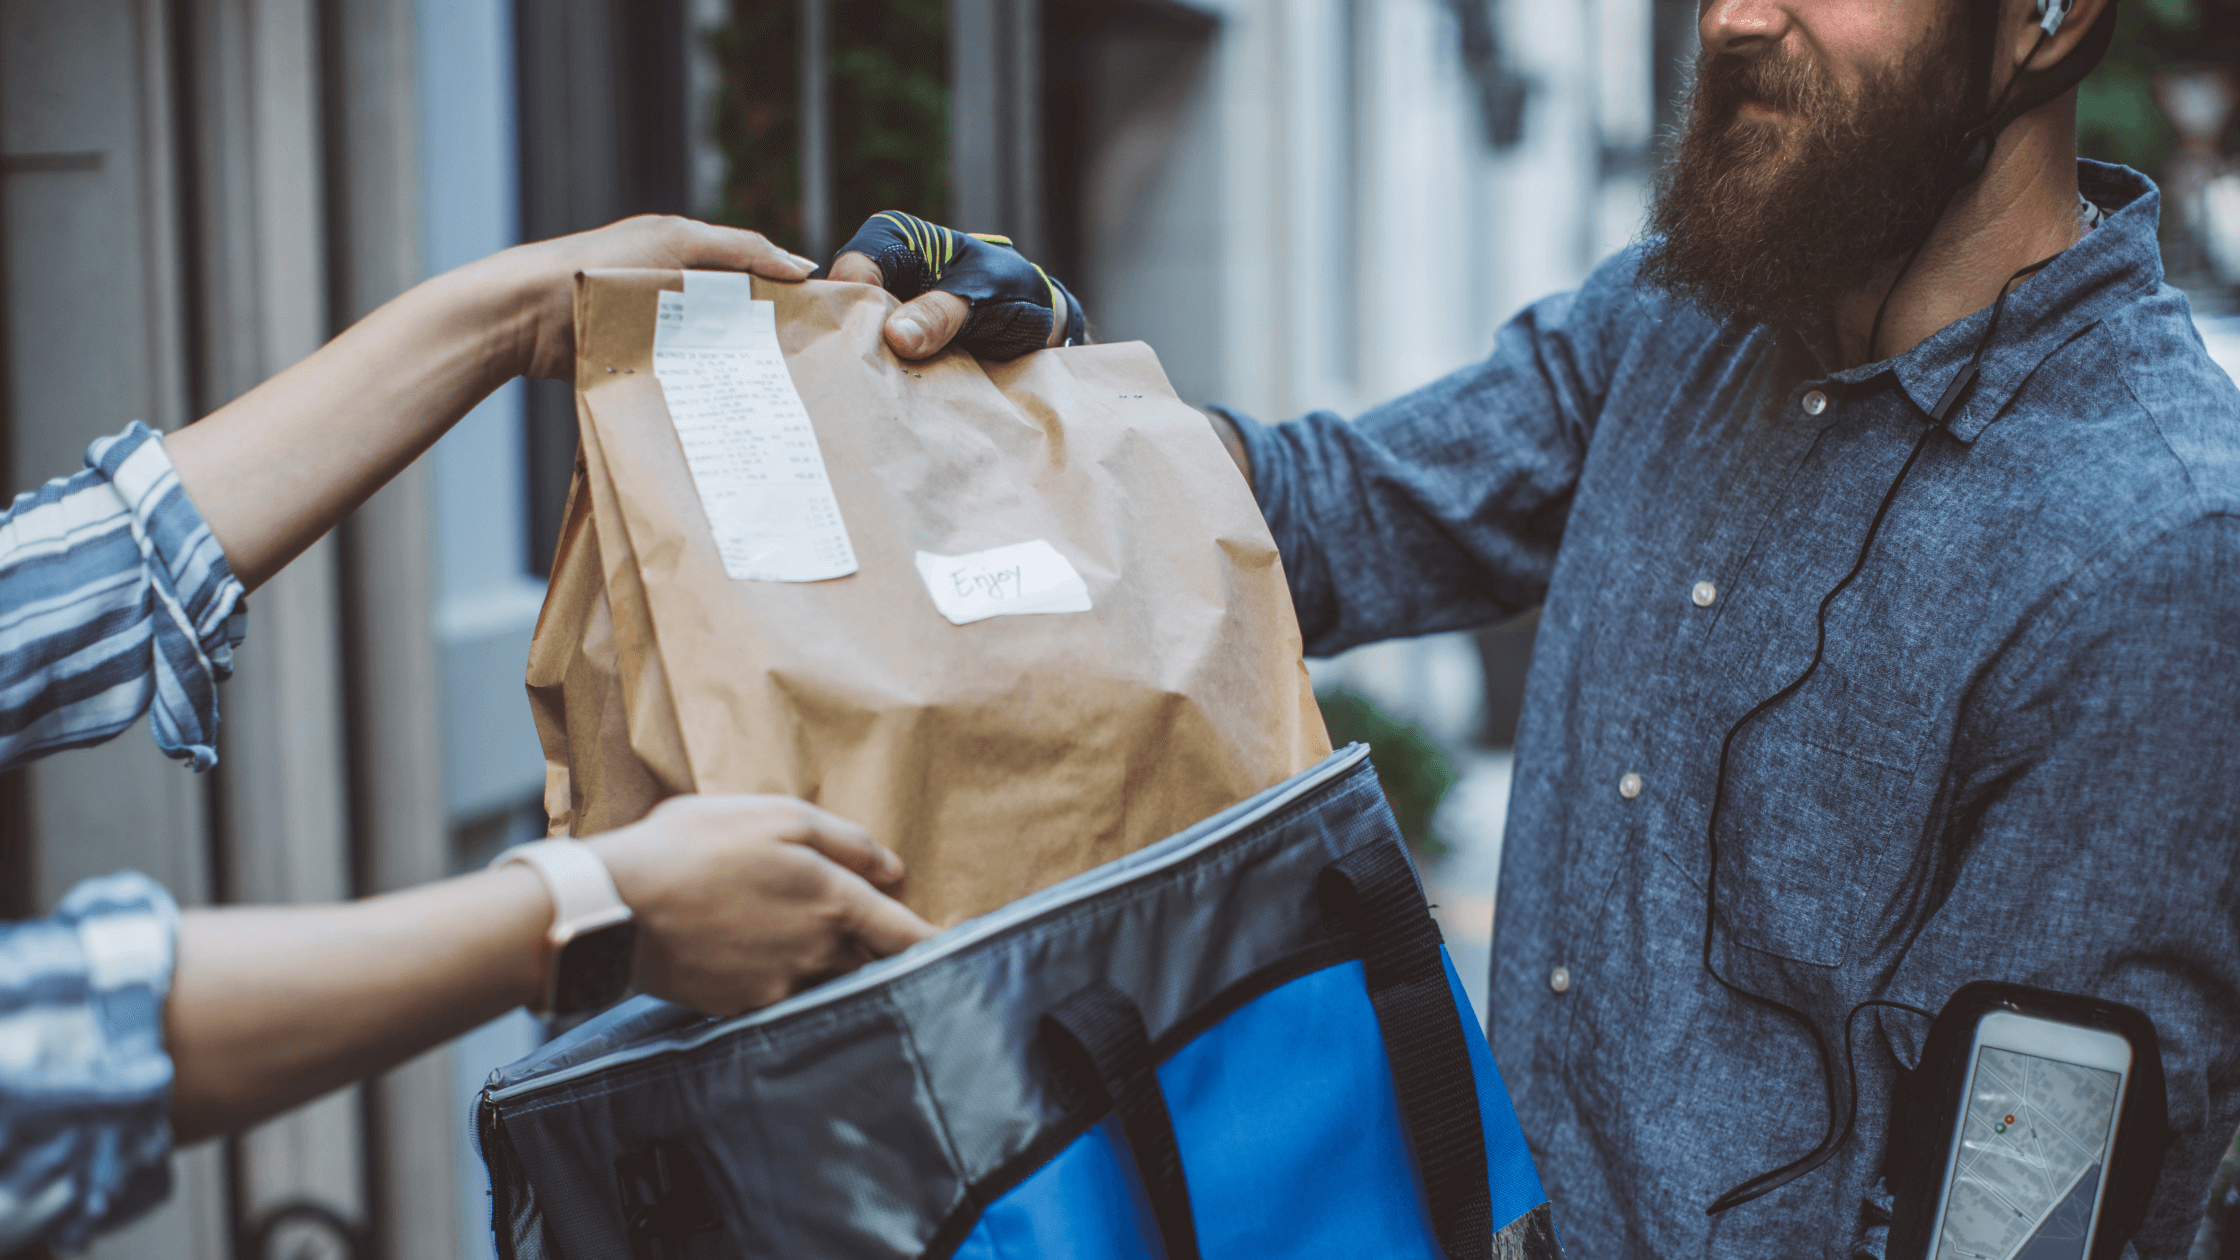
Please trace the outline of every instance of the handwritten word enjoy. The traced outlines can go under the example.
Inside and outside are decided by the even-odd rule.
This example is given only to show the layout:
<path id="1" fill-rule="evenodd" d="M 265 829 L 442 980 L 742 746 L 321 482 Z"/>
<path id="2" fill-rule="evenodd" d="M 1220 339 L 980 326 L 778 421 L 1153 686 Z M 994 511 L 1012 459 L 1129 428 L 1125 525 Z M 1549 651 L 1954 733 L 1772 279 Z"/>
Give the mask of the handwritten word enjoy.
<path id="1" fill-rule="evenodd" d="M 980 599 L 995 601 L 1017 598 L 1023 592 L 1023 566 L 1015 566 L 1005 569 L 960 569 L 950 574 L 959 599 Z"/>

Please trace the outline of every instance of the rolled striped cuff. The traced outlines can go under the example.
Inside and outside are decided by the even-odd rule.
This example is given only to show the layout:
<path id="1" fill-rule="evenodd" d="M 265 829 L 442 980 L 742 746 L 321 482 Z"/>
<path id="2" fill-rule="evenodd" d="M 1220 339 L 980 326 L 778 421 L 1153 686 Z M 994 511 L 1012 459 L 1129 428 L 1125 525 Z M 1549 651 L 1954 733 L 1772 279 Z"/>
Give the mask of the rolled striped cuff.
<path id="1" fill-rule="evenodd" d="M 245 589 L 232 573 L 221 546 L 180 484 L 158 435 L 137 420 L 121 434 L 95 442 L 86 455 L 86 465 L 106 478 L 132 515 L 134 540 L 139 545 L 151 590 L 154 627 L 154 691 L 150 725 L 160 748 L 204 771 L 215 765 L 217 724 L 216 685 L 232 675 L 232 652 L 246 634 Z"/>

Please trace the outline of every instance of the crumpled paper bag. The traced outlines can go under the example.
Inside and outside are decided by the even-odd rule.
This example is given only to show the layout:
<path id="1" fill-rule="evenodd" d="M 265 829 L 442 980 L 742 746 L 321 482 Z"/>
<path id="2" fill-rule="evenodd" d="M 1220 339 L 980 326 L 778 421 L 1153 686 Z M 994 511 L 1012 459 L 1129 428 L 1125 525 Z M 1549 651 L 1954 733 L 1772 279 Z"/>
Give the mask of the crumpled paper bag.
<path id="1" fill-rule="evenodd" d="M 587 835 L 635 820 L 672 793 L 792 794 L 864 825 L 908 863 L 904 900 L 935 923 L 952 924 L 1158 840 L 1318 762 L 1330 749 L 1306 672 L 1280 559 L 1251 494 L 1202 416 L 1177 399 L 1150 349 L 1139 342 L 1041 351 L 1009 363 L 983 363 L 958 350 L 916 365 L 898 360 L 880 338 L 895 299 L 872 286 L 754 281 L 753 298 L 773 302 L 783 357 L 810 417 L 858 567 L 852 575 L 813 583 L 729 578 L 652 364 L 658 294 L 683 289 L 682 272 L 610 271 L 583 274 L 577 284 L 579 462 L 527 673 L 548 766 L 546 805 L 553 835 Z M 1089 611 L 1004 615 L 955 625 L 937 606 L 918 555 L 955 556 L 1040 541 L 1063 556 L 1085 586 Z"/>

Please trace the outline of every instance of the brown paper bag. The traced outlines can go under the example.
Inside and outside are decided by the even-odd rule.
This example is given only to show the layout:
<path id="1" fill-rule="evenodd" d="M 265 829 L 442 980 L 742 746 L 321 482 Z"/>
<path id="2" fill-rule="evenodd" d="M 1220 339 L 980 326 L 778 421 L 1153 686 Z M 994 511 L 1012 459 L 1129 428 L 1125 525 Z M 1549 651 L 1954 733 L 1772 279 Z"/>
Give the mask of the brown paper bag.
<path id="1" fill-rule="evenodd" d="M 579 465 L 527 676 L 548 766 L 547 807 L 555 834 L 587 835 L 639 818 L 664 796 L 692 791 L 793 794 L 866 826 L 909 864 L 904 900 L 936 923 L 954 923 L 1157 840 L 1315 763 L 1329 752 L 1279 558 L 1251 495 L 1201 415 L 1178 401 L 1148 347 L 1132 343 L 1039 352 L 1001 365 L 958 352 L 907 365 L 886 350 L 879 331 L 895 300 L 868 285 L 754 283 L 754 297 L 776 303 L 779 344 L 809 414 L 859 568 L 852 576 L 810 583 L 728 578 L 652 365 L 657 294 L 683 288 L 681 272 L 590 272 L 577 282 Z M 934 605 L 916 553 L 952 556 L 1045 539 L 1085 580 L 1092 609 L 952 623 Z"/>

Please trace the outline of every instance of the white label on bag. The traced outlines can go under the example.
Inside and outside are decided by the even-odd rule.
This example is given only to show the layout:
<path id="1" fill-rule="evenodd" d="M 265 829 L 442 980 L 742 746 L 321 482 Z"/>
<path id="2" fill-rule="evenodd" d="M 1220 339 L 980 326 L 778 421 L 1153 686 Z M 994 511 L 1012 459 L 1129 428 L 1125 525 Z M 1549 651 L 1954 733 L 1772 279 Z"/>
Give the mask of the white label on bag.
<path id="1" fill-rule="evenodd" d="M 809 418 L 785 363 L 776 335 L 774 303 L 752 299 L 751 279 L 744 274 L 685 271 L 683 293 L 660 293 L 654 344 L 654 369 L 727 575 L 734 580 L 817 581 L 846 576 L 859 568 Z"/>
<path id="2" fill-rule="evenodd" d="M 916 564 L 939 611 L 951 622 L 960 626 L 995 616 L 1089 611 L 1092 605 L 1084 582 L 1069 561 L 1047 541 L 1037 540 L 959 556 L 946 556 L 917 551 Z"/>

